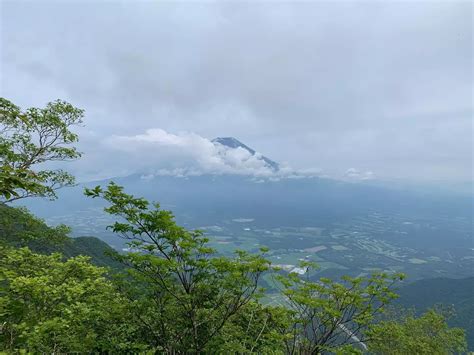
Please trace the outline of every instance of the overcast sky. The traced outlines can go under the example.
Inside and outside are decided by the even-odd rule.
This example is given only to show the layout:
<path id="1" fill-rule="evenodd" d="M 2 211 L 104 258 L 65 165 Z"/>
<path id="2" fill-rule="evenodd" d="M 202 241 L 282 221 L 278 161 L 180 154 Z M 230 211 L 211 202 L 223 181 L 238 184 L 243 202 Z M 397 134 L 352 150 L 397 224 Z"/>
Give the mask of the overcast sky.
<path id="1" fill-rule="evenodd" d="M 84 159 L 69 166 L 82 179 L 121 175 L 148 168 L 179 169 L 188 165 L 208 171 L 217 171 L 222 166 L 208 140 L 218 136 L 234 136 L 263 154 L 296 170 L 320 172 L 331 177 L 424 180 L 472 181 L 473 127 L 472 2 L 318 2 L 197 2 L 41 1 L 1 1 L 1 94 L 22 107 L 39 106 L 60 97 L 86 110 L 85 127 L 80 130 Z"/>

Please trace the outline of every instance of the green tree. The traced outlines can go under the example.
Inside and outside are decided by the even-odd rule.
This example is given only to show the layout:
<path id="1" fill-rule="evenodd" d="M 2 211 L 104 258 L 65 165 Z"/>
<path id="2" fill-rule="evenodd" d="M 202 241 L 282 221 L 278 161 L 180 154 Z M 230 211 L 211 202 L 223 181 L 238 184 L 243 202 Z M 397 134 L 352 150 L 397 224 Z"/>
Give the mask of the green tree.
<path id="1" fill-rule="evenodd" d="M 74 184 L 74 177 L 63 170 L 46 169 L 44 163 L 77 159 L 81 155 L 73 145 L 78 141 L 78 136 L 71 131 L 72 127 L 82 123 L 83 111 L 66 102 L 58 100 L 47 104 L 45 108 L 30 108 L 24 111 L 5 98 L 0 98 L 0 198 L 5 202 L 9 202 L 19 199 L 32 196 L 39 196 L 54 199 L 56 195 L 55 191 L 62 187 Z"/>
<path id="2" fill-rule="evenodd" d="M 374 325 L 367 335 L 371 340 L 369 344 L 370 351 L 376 354 L 396 355 L 413 354 L 439 355 L 461 353 L 465 352 L 467 348 L 465 337 L 464 330 L 460 328 L 449 328 L 446 322 L 446 317 L 442 312 L 438 312 L 434 310 L 430 310 L 419 317 L 415 317 L 412 315 L 405 316 L 400 320 L 389 320 L 380 322 Z"/>
<path id="3" fill-rule="evenodd" d="M 117 222 L 109 228 L 128 240 L 133 252 L 117 257 L 131 268 L 130 275 L 136 287 L 130 288 L 130 282 L 125 283 L 123 288 L 133 304 L 137 322 L 144 330 L 145 336 L 157 350 L 171 353 L 198 352 L 205 351 L 210 341 L 219 335 L 230 318 L 238 313 L 259 294 L 258 282 L 260 277 L 269 267 L 269 262 L 261 255 L 251 255 L 243 251 L 236 251 L 234 259 L 216 255 L 215 251 L 207 246 L 208 239 L 199 231 L 188 231 L 177 225 L 171 212 L 160 209 L 159 203 L 150 205 L 148 201 L 124 193 L 122 187 L 112 183 L 104 190 L 99 187 L 92 189 L 86 189 L 86 195 L 93 197 L 100 197 L 111 204 L 105 211 L 120 218 L 121 222 Z"/>
<path id="4" fill-rule="evenodd" d="M 288 302 L 287 320 L 279 330 L 285 337 L 286 354 L 319 354 L 325 351 L 342 351 L 343 347 L 347 350 L 353 344 L 355 349 L 366 350 L 366 338 L 364 333 L 384 309 L 384 307 L 398 296 L 393 292 L 393 287 L 397 281 L 403 279 L 403 274 L 388 275 L 383 273 L 373 274 L 370 278 L 344 276 L 340 283 L 327 278 L 322 278 L 315 282 L 303 279 L 295 273 L 291 273 L 287 276 L 278 275 L 278 280 L 283 286 L 283 294 Z M 304 263 L 303 267 L 312 266 Z"/>
<path id="5" fill-rule="evenodd" d="M 285 354 L 285 349 L 284 342 L 285 336 L 279 332 L 279 329 L 287 327 L 287 321 L 289 320 L 287 310 L 281 307 L 277 307 L 265 306 L 258 302 L 250 302 L 239 312 L 230 318 L 223 328 L 219 336 L 213 339 L 207 348 L 214 349 L 218 349 L 222 353 L 237 353 L 242 354 L 246 353 L 269 354 Z"/>
<path id="6" fill-rule="evenodd" d="M 27 248 L 18 248 L 0 247 L 0 342 L 9 353 L 24 350 L 34 353 L 99 352 L 111 352 L 141 350 L 146 348 L 133 341 L 134 328 L 129 323 L 127 300 L 118 293 L 112 283 L 106 277 L 106 269 L 90 265 L 88 257 L 80 256 L 63 261 L 60 254 L 43 255 L 33 253 Z"/>

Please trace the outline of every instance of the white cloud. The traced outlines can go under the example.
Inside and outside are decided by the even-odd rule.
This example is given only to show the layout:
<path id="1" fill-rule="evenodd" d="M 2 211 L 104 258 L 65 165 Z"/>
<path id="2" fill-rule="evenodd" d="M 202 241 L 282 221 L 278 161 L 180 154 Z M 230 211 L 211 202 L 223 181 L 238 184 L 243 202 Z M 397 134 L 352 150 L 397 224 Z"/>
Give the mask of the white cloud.
<path id="1" fill-rule="evenodd" d="M 172 175 L 179 176 L 209 173 L 214 174 L 238 174 L 258 176 L 270 176 L 273 172 L 266 164 L 261 155 L 254 155 L 242 148 L 233 149 L 219 144 L 215 144 L 208 139 L 194 133 L 186 132 L 175 134 L 170 133 L 162 129 L 148 129 L 145 133 L 129 136 L 123 136 L 114 135 L 103 141 L 107 149 L 119 150 L 125 155 L 138 163 L 138 169 L 145 169 L 160 175 Z"/>
<path id="2" fill-rule="evenodd" d="M 361 171 L 357 169 L 353 168 L 348 168 L 350 169 L 347 169 L 344 175 L 344 178 L 352 180 L 372 180 L 376 178 L 375 174 L 371 171 Z"/>
<path id="3" fill-rule="evenodd" d="M 149 179 L 156 175 L 165 175 L 181 177 L 205 174 L 231 174 L 246 175 L 258 178 L 265 178 L 271 180 L 278 180 L 282 178 L 291 178 L 312 177 L 320 175 L 320 169 L 308 169 L 297 171 L 286 165 L 282 165 L 278 172 L 274 171 L 263 159 L 263 155 L 259 153 L 252 154 L 244 148 L 231 148 L 212 141 L 193 132 L 182 132 L 174 134 L 159 128 L 145 130 L 145 133 L 127 136 L 123 135 L 113 135 L 104 140 L 103 145 L 104 149 L 112 152 L 120 151 L 121 159 L 128 162 L 128 167 L 136 171 L 141 171 L 143 180 Z M 134 166 L 129 166 L 132 161 Z"/>

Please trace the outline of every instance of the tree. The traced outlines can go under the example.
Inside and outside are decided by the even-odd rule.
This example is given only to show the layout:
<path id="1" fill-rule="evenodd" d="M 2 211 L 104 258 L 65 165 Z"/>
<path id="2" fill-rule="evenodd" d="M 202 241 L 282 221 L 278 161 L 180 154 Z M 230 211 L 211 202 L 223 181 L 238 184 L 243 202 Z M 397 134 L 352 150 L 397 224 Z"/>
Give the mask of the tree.
<path id="1" fill-rule="evenodd" d="M 287 322 L 282 322 L 285 326 L 280 329 L 280 333 L 285 335 L 285 346 L 287 354 L 319 354 L 325 351 L 335 351 L 349 348 L 353 345 L 356 349 L 367 350 L 365 332 L 388 303 L 398 296 L 393 291 L 394 283 L 404 278 L 402 274 L 389 275 L 382 273 L 377 273 L 368 278 L 343 276 L 342 282 L 336 282 L 330 279 L 322 278 L 316 282 L 302 279 L 295 273 L 291 273 L 287 276 L 280 275 L 278 279 L 283 286 L 283 294 L 288 302 Z M 302 267 L 312 266 L 305 263 Z"/>
<path id="2" fill-rule="evenodd" d="M 462 353 L 466 351 L 467 347 L 463 328 L 449 328 L 447 324 L 445 315 L 432 309 L 417 318 L 412 315 L 405 316 L 400 320 L 393 319 L 380 322 L 374 325 L 367 335 L 372 339 L 369 345 L 369 349 L 376 354 L 396 355 L 411 354 L 442 355 L 447 354 Z"/>
<path id="3" fill-rule="evenodd" d="M 281 307 L 277 307 L 267 306 L 253 301 L 248 304 L 239 312 L 230 318 L 223 328 L 219 336 L 213 339 L 209 345 L 209 349 L 219 349 L 219 353 L 237 353 L 242 354 L 246 353 L 269 354 L 283 354 L 285 351 L 284 341 L 286 336 L 280 333 L 278 329 L 287 328 L 288 314 L 288 310 Z"/>
<path id="4" fill-rule="evenodd" d="M 7 352 L 25 351 L 35 353 L 56 353 L 79 352 L 84 353 L 130 351 L 142 350 L 146 347 L 133 341 L 134 327 L 126 322 L 129 318 L 127 300 L 118 293 L 112 283 L 106 277 L 106 269 L 90 265 L 88 257 L 80 256 L 63 261 L 60 254 L 43 255 L 33 253 L 27 248 L 18 248 L 0 247 L 0 343 Z"/>
<path id="5" fill-rule="evenodd" d="M 124 193 L 122 187 L 111 182 L 105 190 L 100 187 L 85 190 L 86 195 L 95 198 L 100 197 L 111 204 L 105 211 L 120 218 L 121 222 L 114 223 L 110 228 L 128 241 L 133 252 L 116 256 L 131 268 L 130 275 L 122 289 L 132 303 L 137 322 L 144 330 L 144 337 L 150 341 L 157 351 L 173 353 L 196 352 L 205 352 L 210 341 L 219 335 L 230 318 L 238 313 L 258 295 L 258 282 L 260 277 L 269 267 L 269 263 L 262 254 L 251 255 L 243 251 L 236 251 L 234 259 L 216 255 L 214 250 L 207 246 L 208 239 L 199 231 L 188 231 L 177 225 L 171 212 L 160 209 L 159 203 L 150 205 L 148 201 Z"/>
<path id="6" fill-rule="evenodd" d="M 72 160 L 80 157 L 80 153 L 72 145 L 78 141 L 78 136 L 71 131 L 72 127 L 82 123 L 83 111 L 66 102 L 58 100 L 47 104 L 45 108 L 30 108 L 24 111 L 5 98 L 0 98 L 0 197 L 5 202 L 9 202 L 19 199 L 32 196 L 39 196 L 54 199 L 56 195 L 55 191 L 64 186 L 74 185 L 74 177 L 63 170 L 48 169 L 42 165 L 49 162 Z"/>

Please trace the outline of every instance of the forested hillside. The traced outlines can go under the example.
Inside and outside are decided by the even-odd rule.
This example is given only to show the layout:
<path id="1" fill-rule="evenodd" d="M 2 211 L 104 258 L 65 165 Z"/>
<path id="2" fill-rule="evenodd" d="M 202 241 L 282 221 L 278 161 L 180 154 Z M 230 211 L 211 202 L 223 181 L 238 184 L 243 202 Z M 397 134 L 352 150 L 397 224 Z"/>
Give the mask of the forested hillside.
<path id="1" fill-rule="evenodd" d="M 474 351 L 474 278 L 455 279 L 438 278 L 421 280 L 400 288 L 398 292 L 400 296 L 395 303 L 406 308 L 414 307 L 419 314 L 435 306 L 453 307 L 453 313 L 448 322 L 451 326 L 460 327 L 466 330 L 466 335 L 470 350 Z"/>
<path id="2" fill-rule="evenodd" d="M 59 252 L 66 258 L 82 255 L 90 256 L 92 264 L 99 266 L 106 266 L 114 268 L 119 268 L 123 266 L 120 263 L 114 260 L 110 255 L 114 250 L 104 242 L 97 238 L 93 237 L 83 237 L 71 238 L 67 236 L 68 228 L 63 226 L 53 228 L 48 226 L 41 220 L 30 214 L 27 210 L 18 208 L 13 208 L 0 203 L 0 239 L 2 243 L 16 247 L 28 246 L 32 251 L 39 253 L 48 254 L 55 252 Z"/>

